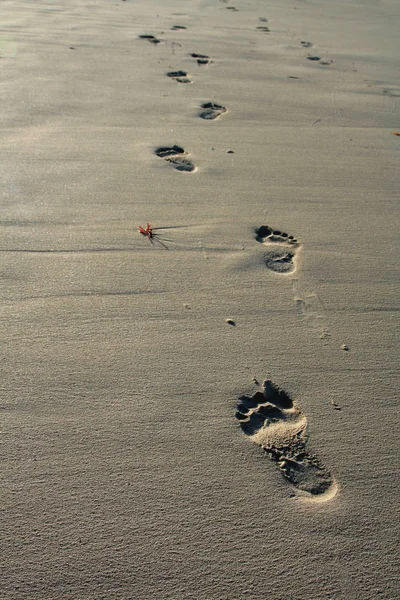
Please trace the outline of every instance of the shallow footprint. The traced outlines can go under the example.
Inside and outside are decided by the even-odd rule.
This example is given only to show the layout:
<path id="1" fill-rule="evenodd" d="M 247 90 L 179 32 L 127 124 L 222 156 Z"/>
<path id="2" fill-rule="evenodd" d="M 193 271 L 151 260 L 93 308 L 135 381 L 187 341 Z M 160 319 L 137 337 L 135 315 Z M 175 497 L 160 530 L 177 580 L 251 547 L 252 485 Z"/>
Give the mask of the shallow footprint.
<path id="1" fill-rule="evenodd" d="M 192 162 L 188 157 L 188 153 L 181 147 L 177 145 L 174 145 L 170 147 L 160 147 L 155 150 L 155 154 L 159 157 L 169 162 L 179 171 L 191 172 L 195 170 L 195 167 Z"/>
<path id="2" fill-rule="evenodd" d="M 257 30 L 268 33 L 270 32 L 270 28 L 266 26 L 259 26 L 258 25 Z"/>
<path id="3" fill-rule="evenodd" d="M 262 225 L 256 232 L 256 240 L 266 246 L 264 257 L 265 265 L 272 271 L 280 273 L 289 273 L 295 271 L 295 259 L 299 245 L 296 239 L 292 236 L 278 230 L 274 230 L 268 226 Z"/>
<path id="4" fill-rule="evenodd" d="M 211 63 L 211 59 L 206 55 L 199 54 L 195 53 L 193 53 L 192 52 L 191 57 L 196 59 L 198 65 L 201 66 L 206 65 Z"/>
<path id="5" fill-rule="evenodd" d="M 313 44 L 311 42 L 307 41 L 302 41 L 300 42 L 302 46 L 308 48 L 313 46 Z"/>
<path id="6" fill-rule="evenodd" d="M 200 114 L 200 118 L 207 120 L 214 120 L 227 111 L 227 110 L 224 106 L 211 102 L 206 102 L 201 105 L 201 108 L 204 109 Z"/>
<path id="7" fill-rule="evenodd" d="M 186 26 L 178 25 L 174 25 L 170 28 L 172 31 L 185 30 L 188 28 Z"/>
<path id="8" fill-rule="evenodd" d="M 140 39 L 144 39 L 148 41 L 153 44 L 160 44 L 158 43 L 162 42 L 153 35 L 147 34 L 143 34 L 139 36 Z"/>
<path id="9" fill-rule="evenodd" d="M 306 448 L 307 436 L 307 420 L 305 416 L 286 392 L 278 387 L 270 380 L 266 380 L 263 385 L 263 392 L 257 392 L 252 396 L 240 396 L 236 416 L 243 432 L 255 443 L 261 446 L 266 452 L 271 460 L 275 461 L 283 476 L 297 488 L 313 496 L 319 496 L 328 492 L 326 499 L 332 497 L 336 490 L 336 486 L 330 473 L 315 456 L 309 454 Z"/>
<path id="10" fill-rule="evenodd" d="M 179 70 L 181 71 L 177 71 L 167 72 L 166 75 L 171 78 L 180 83 L 192 83 L 192 82 L 188 74 L 184 71 Z"/>

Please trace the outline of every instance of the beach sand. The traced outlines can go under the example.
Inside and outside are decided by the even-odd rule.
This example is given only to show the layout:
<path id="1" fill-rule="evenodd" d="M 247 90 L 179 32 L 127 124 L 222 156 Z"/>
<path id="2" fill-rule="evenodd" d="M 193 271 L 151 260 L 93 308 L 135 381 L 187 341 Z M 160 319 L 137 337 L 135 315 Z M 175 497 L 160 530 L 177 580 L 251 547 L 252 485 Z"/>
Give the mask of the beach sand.
<path id="1" fill-rule="evenodd" d="M 398 592 L 398 431 L 396 326 L 398 310 L 398 192 L 399 122 L 398 33 L 400 6 L 396 1 L 238 0 L 113 0 L 6 0 L 1 3 L 0 63 L 2 86 L 1 196 L 3 349 L 2 372 L 2 600 L 320 600 L 395 600 Z M 154 237 L 137 232 L 149 222 L 154 229 Z"/>

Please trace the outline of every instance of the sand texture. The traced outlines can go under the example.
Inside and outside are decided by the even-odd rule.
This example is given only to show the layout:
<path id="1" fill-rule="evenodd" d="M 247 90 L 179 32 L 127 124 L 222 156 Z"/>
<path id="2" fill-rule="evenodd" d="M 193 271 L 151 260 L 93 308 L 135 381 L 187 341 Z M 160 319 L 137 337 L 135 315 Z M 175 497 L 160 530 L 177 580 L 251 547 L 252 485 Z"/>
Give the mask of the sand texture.
<path id="1" fill-rule="evenodd" d="M 0 5 L 1 138 L 0 156 L 2 348 L 1 377 L 2 502 L 0 600 L 395 600 L 398 596 L 399 453 L 398 418 L 398 243 L 400 119 L 399 108 L 400 2 L 389 0 L 1 0 Z"/>

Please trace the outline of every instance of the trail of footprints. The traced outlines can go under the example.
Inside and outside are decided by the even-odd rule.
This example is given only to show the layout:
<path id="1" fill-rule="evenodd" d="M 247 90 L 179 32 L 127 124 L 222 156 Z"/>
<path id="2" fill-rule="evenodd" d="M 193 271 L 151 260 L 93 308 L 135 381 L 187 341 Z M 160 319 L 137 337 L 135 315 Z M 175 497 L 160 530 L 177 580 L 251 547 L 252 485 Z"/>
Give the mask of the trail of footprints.
<path id="1" fill-rule="evenodd" d="M 313 455 L 307 449 L 307 418 L 290 396 L 270 380 L 266 380 L 261 391 L 255 392 L 252 396 L 244 395 L 239 398 L 235 416 L 244 434 L 253 442 L 259 445 L 276 465 L 284 477 L 300 491 L 314 497 L 328 499 L 335 495 L 337 487 L 328 469 Z M 264 246 L 264 262 L 267 268 L 275 273 L 286 274 L 292 273 L 296 268 L 296 261 L 300 243 L 291 235 L 264 224 L 254 231 L 256 241 Z M 180 146 L 176 144 L 169 146 L 163 146 L 155 149 L 156 156 L 171 164 L 176 170 L 189 173 L 197 170 L 188 153 Z M 226 107 L 210 100 L 200 105 L 199 118 L 206 120 L 216 120 L 227 111 Z M 192 84 L 191 76 L 185 70 L 167 71 L 166 76 L 177 83 Z M 209 56 L 191 52 L 190 57 L 194 59 L 199 67 L 208 65 L 212 62 Z M 157 46 L 161 41 L 153 35 L 144 34 L 139 37 Z M 327 65 L 333 61 L 321 61 L 320 57 L 310 54 L 306 57 L 309 61 Z M 261 33 L 270 33 L 270 28 L 264 24 L 255 28 Z M 172 25 L 171 31 L 185 30 L 186 26 Z M 303 48 L 310 48 L 314 45 L 308 41 L 300 41 Z M 259 16 L 260 23 L 267 23 L 269 19 Z M 226 6 L 229 11 L 236 12 L 236 6 Z M 299 78 L 290 75 L 294 80 Z"/>

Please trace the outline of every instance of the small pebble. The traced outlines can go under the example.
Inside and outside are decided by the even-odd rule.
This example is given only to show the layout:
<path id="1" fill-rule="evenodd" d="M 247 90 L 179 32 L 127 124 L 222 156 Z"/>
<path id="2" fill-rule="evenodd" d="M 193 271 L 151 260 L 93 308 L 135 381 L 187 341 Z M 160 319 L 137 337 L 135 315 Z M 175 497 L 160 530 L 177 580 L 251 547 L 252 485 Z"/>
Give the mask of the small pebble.
<path id="1" fill-rule="evenodd" d="M 235 326 L 236 326 L 236 324 L 234 320 L 229 318 L 230 319 L 226 319 L 225 322 L 230 325 Z"/>
<path id="2" fill-rule="evenodd" d="M 342 344 L 341 348 L 343 349 L 341 350 L 348 351 L 351 349 L 345 344 Z"/>
<path id="3" fill-rule="evenodd" d="M 227 150 L 228 155 L 229 154 L 233 154 L 235 152 L 232 150 Z"/>

